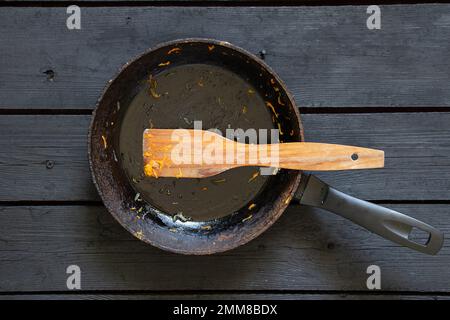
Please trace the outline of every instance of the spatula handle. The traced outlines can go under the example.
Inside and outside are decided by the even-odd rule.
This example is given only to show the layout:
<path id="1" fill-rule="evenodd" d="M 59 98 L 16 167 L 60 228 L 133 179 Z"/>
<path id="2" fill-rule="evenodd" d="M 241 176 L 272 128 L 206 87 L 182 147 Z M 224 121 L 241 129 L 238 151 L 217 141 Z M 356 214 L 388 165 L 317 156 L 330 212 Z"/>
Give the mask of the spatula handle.
<path id="1" fill-rule="evenodd" d="M 278 152 L 279 167 L 287 169 L 314 171 L 344 170 L 351 169 L 356 169 L 379 168 L 384 167 L 384 151 L 380 150 L 350 146 L 333 144 L 302 142 L 296 142 L 292 143 L 285 143 L 268 145 L 272 156 Z M 265 145 L 258 145 L 259 150 L 264 152 Z M 271 166 L 274 167 L 278 166 L 272 163 Z M 263 162 L 257 165 L 264 166 Z"/>

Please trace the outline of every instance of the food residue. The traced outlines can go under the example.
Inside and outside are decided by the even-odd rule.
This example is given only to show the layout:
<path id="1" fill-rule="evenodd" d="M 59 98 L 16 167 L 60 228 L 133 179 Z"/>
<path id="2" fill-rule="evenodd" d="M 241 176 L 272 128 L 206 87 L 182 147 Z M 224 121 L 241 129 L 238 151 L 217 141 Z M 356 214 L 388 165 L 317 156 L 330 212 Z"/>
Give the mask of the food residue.
<path id="1" fill-rule="evenodd" d="M 208 45 L 208 50 L 210 51 L 214 50 L 215 46 L 213 45 Z"/>
<path id="2" fill-rule="evenodd" d="M 159 160 L 151 159 L 144 167 L 144 173 L 148 176 L 152 176 L 156 178 L 158 178 L 159 177 L 158 172 L 159 171 L 165 166 L 166 159 Z"/>
<path id="3" fill-rule="evenodd" d="M 278 118 L 278 114 L 275 110 L 274 106 L 268 101 L 266 101 L 266 106 L 270 108 L 272 111 L 276 118 Z"/>
<path id="4" fill-rule="evenodd" d="M 144 167 L 144 172 L 146 176 L 155 176 L 153 177 L 158 178 L 158 175 L 155 173 L 151 164 L 146 164 Z"/>
<path id="5" fill-rule="evenodd" d="M 249 216 L 243 219 L 242 222 L 243 222 L 247 221 L 251 219 L 253 215 L 249 215 Z"/>
<path id="6" fill-rule="evenodd" d="M 289 204 L 292 198 L 292 196 L 290 196 L 286 198 L 284 202 L 285 204 Z"/>
<path id="7" fill-rule="evenodd" d="M 282 135 L 284 134 L 281 128 L 281 125 L 278 121 L 277 126 L 278 124 L 279 134 Z"/>
<path id="8" fill-rule="evenodd" d="M 173 53 L 178 53 L 182 50 L 180 49 L 182 48 L 177 47 L 173 48 L 166 53 L 169 55 Z"/>
<path id="9" fill-rule="evenodd" d="M 189 221 L 193 219 L 192 218 L 184 216 L 183 213 L 184 212 L 180 212 L 176 214 L 172 217 L 173 222 L 177 222 L 175 221 L 179 220 L 183 222 Z"/>
<path id="10" fill-rule="evenodd" d="M 217 184 L 221 183 L 226 182 L 226 179 L 217 179 L 219 180 L 215 180 L 211 181 L 215 184 Z"/>
<path id="11" fill-rule="evenodd" d="M 284 106 L 286 105 L 281 101 L 281 93 L 278 93 L 278 96 L 277 101 L 279 105 Z"/>
<path id="12" fill-rule="evenodd" d="M 248 208 L 250 210 L 252 210 L 255 206 L 256 208 L 256 204 L 252 203 Z"/>
<path id="13" fill-rule="evenodd" d="M 142 231 L 138 231 L 134 233 L 135 237 L 141 240 L 143 239 L 144 235 Z"/>
<path id="14" fill-rule="evenodd" d="M 183 117 L 184 122 L 189 125 L 193 124 L 191 123 L 193 122 L 186 117 Z"/>
<path id="15" fill-rule="evenodd" d="M 161 94 L 159 94 L 156 92 L 157 84 L 156 80 L 153 78 L 151 74 L 150 73 L 149 79 L 148 79 L 150 95 L 154 98 L 157 99 L 161 97 Z"/>
<path id="16" fill-rule="evenodd" d="M 244 105 L 242 111 L 243 114 L 246 114 L 247 112 L 247 107 L 248 106 Z"/>
<path id="17" fill-rule="evenodd" d="M 170 61 L 166 61 L 166 62 L 159 63 L 158 66 L 160 67 L 164 67 L 170 65 L 171 62 Z"/>
<path id="18" fill-rule="evenodd" d="M 248 181 L 249 183 L 254 180 L 259 176 L 260 172 L 261 171 L 256 171 Z"/>
<path id="19" fill-rule="evenodd" d="M 105 136 L 104 135 L 100 136 L 102 137 L 103 145 L 104 145 L 104 149 L 108 148 L 107 147 L 107 141 Z"/>

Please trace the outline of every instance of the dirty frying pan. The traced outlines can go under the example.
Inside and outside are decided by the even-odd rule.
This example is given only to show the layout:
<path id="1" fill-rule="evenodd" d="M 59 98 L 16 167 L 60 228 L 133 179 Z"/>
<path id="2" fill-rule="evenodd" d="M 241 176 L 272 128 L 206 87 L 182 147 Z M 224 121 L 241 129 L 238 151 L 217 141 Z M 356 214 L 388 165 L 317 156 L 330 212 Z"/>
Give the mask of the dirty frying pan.
<path id="1" fill-rule="evenodd" d="M 146 128 L 193 129 L 196 121 L 201 121 L 203 129 L 216 128 L 224 132 L 228 128 L 280 129 L 280 142 L 296 142 L 304 140 L 299 112 L 293 98 L 279 77 L 262 61 L 253 55 L 226 42 L 201 39 L 185 39 L 162 44 L 126 64 L 115 78 L 109 82 L 94 111 L 89 134 L 89 160 L 94 182 L 107 209 L 126 229 L 139 239 L 162 249 L 183 254 L 209 254 L 229 250 L 244 244 L 258 236 L 277 220 L 294 198 L 304 205 L 322 208 L 340 215 L 389 240 L 427 254 L 436 254 L 442 246 L 444 234 L 429 225 L 389 209 L 351 197 L 332 188 L 314 176 L 299 171 L 273 169 L 272 174 L 259 174 L 259 168 L 244 167 L 226 171 L 216 176 L 199 179 L 146 177 L 143 172 L 142 145 L 142 133 Z M 414 228 L 427 235 L 417 241 L 408 238 Z"/>

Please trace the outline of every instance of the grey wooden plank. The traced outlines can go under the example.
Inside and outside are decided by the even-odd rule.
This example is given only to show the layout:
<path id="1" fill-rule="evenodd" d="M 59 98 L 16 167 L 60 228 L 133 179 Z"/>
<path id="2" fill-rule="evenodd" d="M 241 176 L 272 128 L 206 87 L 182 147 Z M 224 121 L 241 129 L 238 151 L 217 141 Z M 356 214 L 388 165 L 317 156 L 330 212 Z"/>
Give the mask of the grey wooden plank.
<path id="1" fill-rule="evenodd" d="M 10 201 L 25 200 L 99 200 L 90 176 L 87 152 L 87 135 L 90 116 L 0 116 L 0 147 L 2 151 L 0 155 L 0 200 Z M 47 164 L 49 160 L 53 163 L 49 168 Z"/>
<path id="2" fill-rule="evenodd" d="M 333 172 L 319 174 L 324 180 L 342 191 L 370 200 L 449 200 L 450 180 L 450 113 L 395 113 L 391 114 L 312 114 L 302 115 L 307 141 L 325 142 L 364 146 L 382 149 L 386 151 L 386 165 L 385 169 Z M 91 181 L 87 158 L 87 133 L 90 116 L 10 115 L 0 117 L 0 164 L 0 201 L 39 200 L 81 201 L 100 200 Z M 50 170 L 45 165 L 48 160 L 53 161 L 54 165 Z"/>
<path id="3" fill-rule="evenodd" d="M 382 30 L 368 30 L 366 26 L 367 6 L 255 7 L 90 7 L 82 8 L 82 30 L 69 31 L 66 27 L 67 15 L 64 8 L 1 8 L 0 17 L 3 27 L 0 36 L 1 57 L 0 62 L 0 108 L 92 108 L 106 83 L 126 61 L 158 43 L 184 37 L 200 37 L 215 38 L 231 42 L 256 54 L 263 49 L 267 52 L 266 60 L 283 78 L 301 106 L 310 107 L 415 106 L 433 107 L 438 106 L 450 106 L 450 92 L 447 85 L 450 79 L 449 49 L 450 25 L 450 5 L 445 4 L 382 6 Z M 46 70 L 53 70 L 55 74 L 53 81 L 47 80 Z"/>
<path id="4" fill-rule="evenodd" d="M 161 293 L 149 294 L 124 294 L 119 293 L 115 294 L 24 294 L 0 295 L 0 300 L 229 300 L 236 300 L 240 301 L 245 300 L 449 300 L 449 296 L 432 294 L 417 295 L 409 294 L 405 295 L 387 294 L 348 294 L 344 293 L 328 294 L 281 293 L 277 294 L 255 293 L 205 294 L 165 294 Z"/>
<path id="5" fill-rule="evenodd" d="M 76 263 L 81 269 L 82 275 L 81 286 L 83 290 L 275 290 L 343 290 L 347 291 L 366 290 L 367 266 L 376 264 L 381 268 L 381 289 L 387 291 L 426 292 L 450 292 L 450 245 L 448 241 L 438 256 L 429 256 L 402 248 L 368 232 L 337 216 L 322 211 L 292 205 L 276 224 L 259 238 L 242 247 L 225 253 L 209 256 L 185 256 L 165 252 L 141 242 L 128 233 L 100 206 L 57 206 L 21 207 L 0 207 L 0 292 L 66 291 L 66 267 Z M 409 212 L 415 217 L 431 223 L 446 233 L 450 232 L 449 205 L 388 205 L 393 209 Z"/>

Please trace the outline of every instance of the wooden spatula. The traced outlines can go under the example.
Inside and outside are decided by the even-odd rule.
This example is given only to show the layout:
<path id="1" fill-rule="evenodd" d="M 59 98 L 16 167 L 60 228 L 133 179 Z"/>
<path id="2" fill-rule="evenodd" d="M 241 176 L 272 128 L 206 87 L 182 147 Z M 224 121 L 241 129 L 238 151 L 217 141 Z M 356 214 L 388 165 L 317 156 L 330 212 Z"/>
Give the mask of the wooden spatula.
<path id="1" fill-rule="evenodd" d="M 245 144 L 230 140 L 210 131 L 178 129 L 146 129 L 143 134 L 143 147 L 144 171 L 147 176 L 159 177 L 200 178 L 212 176 L 233 168 L 244 166 L 278 167 L 288 169 L 316 171 L 323 171 L 355 169 L 380 168 L 384 166 L 384 152 L 380 150 L 333 144 L 302 142 L 271 144 Z"/>

